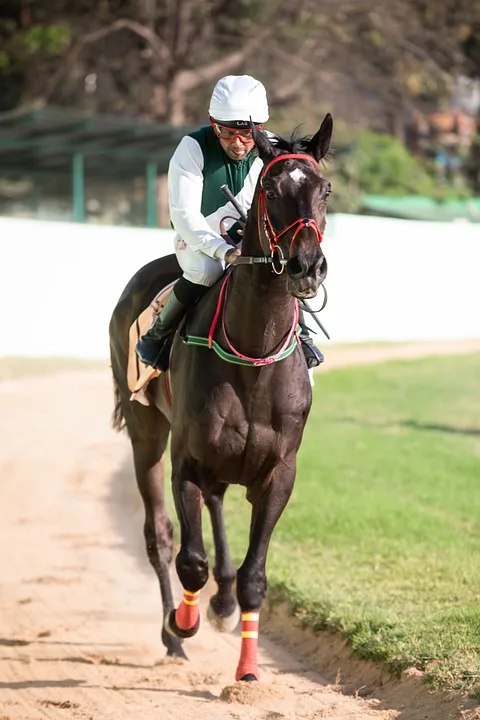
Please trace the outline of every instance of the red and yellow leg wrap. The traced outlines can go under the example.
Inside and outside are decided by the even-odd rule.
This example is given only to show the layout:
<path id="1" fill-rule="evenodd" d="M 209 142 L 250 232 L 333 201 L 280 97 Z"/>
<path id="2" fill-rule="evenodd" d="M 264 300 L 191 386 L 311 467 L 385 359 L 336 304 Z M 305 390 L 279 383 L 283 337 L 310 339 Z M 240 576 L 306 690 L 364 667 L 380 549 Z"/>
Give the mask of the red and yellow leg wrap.
<path id="1" fill-rule="evenodd" d="M 241 636 L 242 638 L 240 658 L 236 673 L 236 680 L 239 681 L 246 675 L 253 674 L 258 681 L 259 673 L 257 661 L 258 630 L 259 626 L 259 611 L 243 612 L 241 618 Z"/>
<path id="2" fill-rule="evenodd" d="M 184 590 L 182 601 L 176 611 L 175 616 L 175 620 L 178 627 L 183 630 L 189 630 L 197 624 L 199 617 L 199 611 L 198 607 L 200 591 L 192 592 Z"/>

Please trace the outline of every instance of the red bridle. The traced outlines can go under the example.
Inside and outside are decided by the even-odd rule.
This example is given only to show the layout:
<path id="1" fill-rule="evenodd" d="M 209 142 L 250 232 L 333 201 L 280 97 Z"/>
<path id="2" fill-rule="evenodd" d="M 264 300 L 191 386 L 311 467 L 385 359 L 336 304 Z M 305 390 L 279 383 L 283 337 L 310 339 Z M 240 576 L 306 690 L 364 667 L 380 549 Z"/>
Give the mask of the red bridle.
<path id="1" fill-rule="evenodd" d="M 258 233 L 262 243 L 261 221 L 263 224 L 264 230 L 268 241 L 271 254 L 273 259 L 275 251 L 283 259 L 283 252 L 279 246 L 278 242 L 281 237 L 289 231 L 294 229 L 289 249 L 289 254 L 291 258 L 293 244 L 301 230 L 305 228 L 311 228 L 315 232 L 319 245 L 323 239 L 323 235 L 316 221 L 312 218 L 299 218 L 280 232 L 276 232 L 270 219 L 268 214 L 266 193 L 263 184 L 263 180 L 272 166 L 277 162 L 292 159 L 299 159 L 311 161 L 319 170 L 319 164 L 314 158 L 306 154 L 285 154 L 277 157 L 270 161 L 262 170 L 260 181 L 261 186 L 258 199 Z M 280 271 L 276 270 L 272 261 L 272 269 L 279 274 L 283 271 L 283 265 Z"/>

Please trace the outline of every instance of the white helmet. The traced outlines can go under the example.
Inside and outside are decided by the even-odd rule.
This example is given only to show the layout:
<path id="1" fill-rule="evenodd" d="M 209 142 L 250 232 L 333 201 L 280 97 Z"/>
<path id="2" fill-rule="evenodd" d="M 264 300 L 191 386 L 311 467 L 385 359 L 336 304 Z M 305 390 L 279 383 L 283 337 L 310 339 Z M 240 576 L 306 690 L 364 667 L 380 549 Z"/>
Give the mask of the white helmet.
<path id="1" fill-rule="evenodd" d="M 236 76 L 230 75 L 222 78 L 218 81 L 213 91 L 210 102 L 209 113 L 211 118 L 219 123 L 234 127 L 244 127 L 249 124 L 251 118 L 255 124 L 264 124 L 269 119 L 269 113 L 266 92 L 264 85 L 250 76 L 246 75 Z"/>

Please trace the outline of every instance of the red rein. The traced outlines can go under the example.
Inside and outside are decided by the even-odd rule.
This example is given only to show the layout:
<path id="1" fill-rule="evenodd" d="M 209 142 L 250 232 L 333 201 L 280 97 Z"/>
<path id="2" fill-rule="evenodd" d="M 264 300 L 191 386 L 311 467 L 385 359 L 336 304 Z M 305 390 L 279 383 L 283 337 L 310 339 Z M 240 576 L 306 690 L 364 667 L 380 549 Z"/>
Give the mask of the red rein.
<path id="1" fill-rule="evenodd" d="M 317 161 L 311 156 L 304 154 L 285 154 L 275 158 L 263 168 L 261 175 L 261 188 L 258 200 L 258 230 L 259 238 L 262 239 L 261 225 L 259 224 L 263 221 L 266 236 L 269 242 L 269 247 L 272 254 L 276 251 L 279 252 L 278 242 L 281 237 L 290 230 L 295 229 L 290 244 L 289 253 L 291 257 L 293 244 L 300 231 L 304 228 L 310 228 L 314 230 L 319 244 L 323 241 L 323 234 L 320 230 L 316 221 L 312 218 L 300 218 L 296 220 L 289 226 L 278 233 L 275 231 L 268 214 L 266 194 L 263 185 L 263 180 L 272 166 L 277 162 L 292 159 L 298 159 L 307 160 L 313 162 L 316 167 L 319 168 Z"/>

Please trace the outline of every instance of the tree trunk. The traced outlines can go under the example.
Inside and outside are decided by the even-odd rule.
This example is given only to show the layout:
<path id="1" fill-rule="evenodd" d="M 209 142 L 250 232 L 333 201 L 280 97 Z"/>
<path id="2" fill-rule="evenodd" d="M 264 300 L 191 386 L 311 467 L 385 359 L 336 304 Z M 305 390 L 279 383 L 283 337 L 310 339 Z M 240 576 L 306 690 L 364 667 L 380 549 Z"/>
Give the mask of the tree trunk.
<path id="1" fill-rule="evenodd" d="M 158 209 L 157 213 L 158 221 L 159 228 L 169 228 L 170 226 L 168 192 L 167 175 L 163 174 L 158 177 L 157 182 L 157 205 Z"/>

